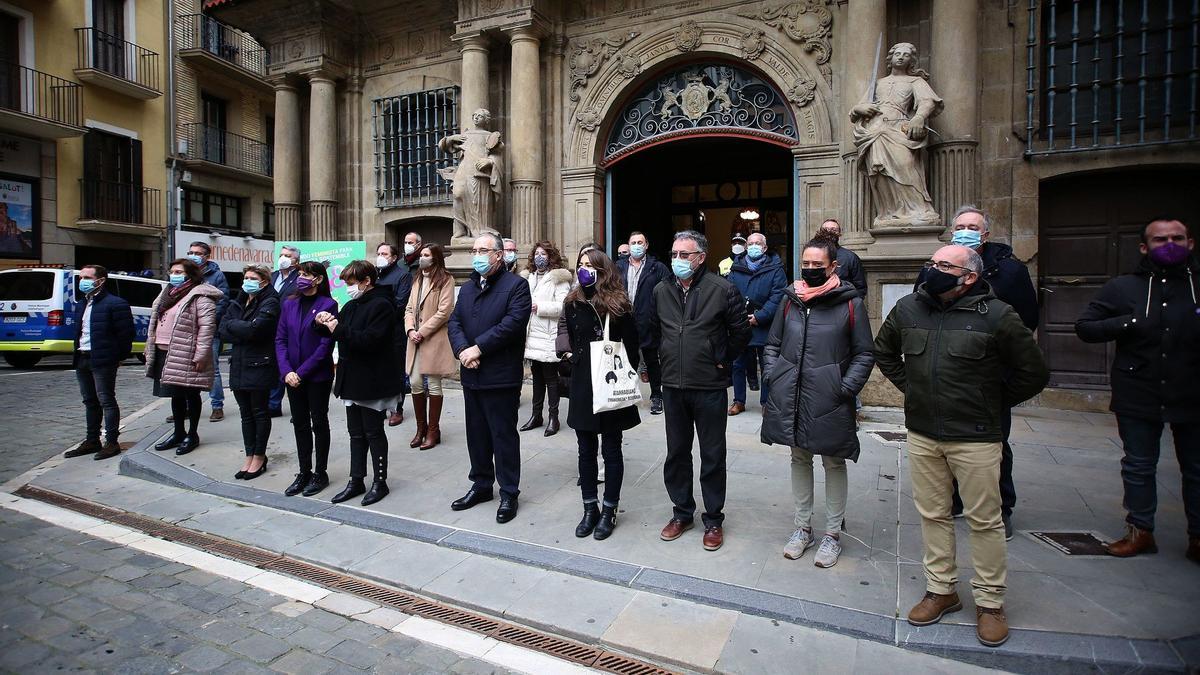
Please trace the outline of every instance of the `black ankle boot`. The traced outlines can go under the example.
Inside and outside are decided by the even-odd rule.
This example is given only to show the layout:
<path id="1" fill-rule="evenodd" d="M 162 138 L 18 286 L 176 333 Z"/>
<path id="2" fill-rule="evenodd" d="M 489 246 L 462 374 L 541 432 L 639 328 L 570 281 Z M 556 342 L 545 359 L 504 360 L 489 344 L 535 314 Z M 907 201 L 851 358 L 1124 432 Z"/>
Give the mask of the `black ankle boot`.
<path id="1" fill-rule="evenodd" d="M 599 540 L 603 540 L 609 537 L 612 533 L 615 527 L 616 519 L 616 507 L 604 506 L 599 515 L 599 520 L 596 524 L 593 534 L 594 539 Z"/>
<path id="2" fill-rule="evenodd" d="M 361 504 L 367 506 L 375 503 L 381 500 L 388 495 L 390 491 L 384 479 L 374 480 L 370 489 L 363 498 Z"/>
<path id="3" fill-rule="evenodd" d="M 526 423 L 518 429 L 522 432 L 541 427 L 544 422 L 540 412 L 535 412 Z"/>
<path id="4" fill-rule="evenodd" d="M 185 437 L 185 434 L 177 432 L 154 445 L 154 451 L 164 451 L 179 446 Z"/>
<path id="5" fill-rule="evenodd" d="M 347 501 L 365 493 L 366 489 L 362 478 L 357 478 L 351 477 L 345 488 L 331 499 L 331 502 L 335 504 Z"/>
<path id="6" fill-rule="evenodd" d="M 311 479 L 312 475 L 310 472 L 302 472 L 296 474 L 295 481 L 285 489 L 284 494 L 290 497 L 300 493 L 308 484 Z"/>
<path id="7" fill-rule="evenodd" d="M 584 506 L 583 516 L 575 531 L 575 536 L 579 538 L 583 538 L 591 534 L 596 527 L 600 516 L 600 510 L 597 502 L 586 502 Z"/>
<path id="8" fill-rule="evenodd" d="M 327 473 L 323 471 L 318 471 L 313 473 L 303 490 L 303 496 L 312 496 L 317 494 L 329 486 L 329 479 Z"/>
<path id="9" fill-rule="evenodd" d="M 548 437 L 556 434 L 560 430 L 560 426 L 558 412 L 557 410 L 550 410 L 548 420 L 544 433 L 544 436 Z"/>

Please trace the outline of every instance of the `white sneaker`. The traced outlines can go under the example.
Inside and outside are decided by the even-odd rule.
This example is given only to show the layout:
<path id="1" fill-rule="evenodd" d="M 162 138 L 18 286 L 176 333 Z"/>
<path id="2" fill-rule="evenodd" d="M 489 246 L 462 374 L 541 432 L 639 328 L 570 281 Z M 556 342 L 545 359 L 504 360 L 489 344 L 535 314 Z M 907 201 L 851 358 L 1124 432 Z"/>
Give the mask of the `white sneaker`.
<path id="1" fill-rule="evenodd" d="M 792 560 L 799 559 L 804 553 L 814 542 L 811 529 L 798 528 L 793 532 L 784 548 L 784 557 Z"/>
<path id="2" fill-rule="evenodd" d="M 836 564 L 842 550 L 839 540 L 831 535 L 827 534 L 823 537 L 817 552 L 814 557 L 814 565 L 823 568 L 829 568 Z"/>

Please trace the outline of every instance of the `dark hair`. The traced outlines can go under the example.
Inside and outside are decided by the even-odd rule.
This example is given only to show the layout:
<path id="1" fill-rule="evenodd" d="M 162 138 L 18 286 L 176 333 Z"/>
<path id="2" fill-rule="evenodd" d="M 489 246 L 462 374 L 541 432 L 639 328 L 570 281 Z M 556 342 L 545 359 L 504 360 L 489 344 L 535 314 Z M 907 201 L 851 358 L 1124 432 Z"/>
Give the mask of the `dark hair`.
<path id="1" fill-rule="evenodd" d="M 602 250 L 599 244 L 593 241 L 582 244 L 576 257 L 583 255 L 585 250 L 590 249 Z"/>
<path id="2" fill-rule="evenodd" d="M 838 235 L 824 228 L 819 228 L 813 235 L 809 243 L 828 244 L 836 251 L 840 238 Z M 809 247 L 806 244 L 805 248 Z"/>
<path id="3" fill-rule="evenodd" d="M 532 273 L 536 271 L 536 267 L 534 263 L 535 252 L 539 248 L 544 249 L 548 260 L 548 265 L 547 269 L 557 269 L 563 267 L 563 262 L 561 254 L 551 241 L 544 240 L 535 244 L 531 249 L 528 258 L 526 269 Z"/>
<path id="4" fill-rule="evenodd" d="M 373 286 L 378 278 L 378 272 L 376 267 L 368 261 L 362 260 L 355 260 L 346 265 L 339 276 L 342 281 L 348 281 L 352 279 L 359 281 L 369 280 Z"/>
<path id="5" fill-rule="evenodd" d="M 453 279 L 446 269 L 445 264 L 445 255 L 443 247 L 439 244 L 435 243 L 422 244 L 418 250 L 418 257 L 420 256 L 420 252 L 426 249 L 430 251 L 433 262 L 430 273 L 431 287 L 435 289 L 440 288 L 443 284 L 448 282 L 453 283 Z"/>
<path id="6" fill-rule="evenodd" d="M 622 280 L 612 260 L 601 249 L 592 249 L 578 256 L 577 264 L 585 255 L 597 274 L 597 279 L 594 285 L 595 292 L 591 300 L 585 297 L 583 285 L 576 285 L 566 297 L 565 302 L 589 302 L 599 311 L 612 316 L 620 316 L 632 313 L 632 308 Z"/>
<path id="7" fill-rule="evenodd" d="M 387 242 L 380 242 L 375 249 L 377 253 L 379 248 L 383 246 L 387 246 L 390 252 L 389 255 L 398 257 L 399 253 L 397 247 Z"/>
<path id="8" fill-rule="evenodd" d="M 646 233 L 639 231 L 635 230 L 630 232 L 626 240 L 631 239 L 635 236 L 641 236 L 648 241 L 648 237 L 644 234 Z"/>
<path id="9" fill-rule="evenodd" d="M 830 263 L 834 263 L 837 259 L 836 252 L 836 246 L 831 242 L 826 239 L 821 239 L 814 237 L 801 248 L 801 259 L 803 256 L 803 251 L 812 248 L 824 251 Z"/>
<path id="10" fill-rule="evenodd" d="M 194 241 L 189 244 L 188 248 L 195 247 L 199 247 L 204 251 L 204 255 L 207 256 L 211 254 L 211 247 L 208 243 L 201 241 Z"/>
<path id="11" fill-rule="evenodd" d="M 315 278 L 321 279 L 320 283 L 315 284 L 318 296 L 330 297 L 331 294 L 327 268 L 321 263 L 311 260 L 302 262 L 297 265 L 298 271 L 303 272 Z M 298 289 L 293 292 L 292 297 L 302 295 Z"/>
<path id="12" fill-rule="evenodd" d="M 1178 222 L 1183 225 L 1188 238 L 1192 238 L 1191 228 L 1179 217 L 1173 214 L 1160 214 L 1154 216 L 1146 221 L 1146 225 L 1141 229 L 1140 236 L 1141 243 L 1148 244 L 1147 232 L 1150 225 L 1156 222 Z"/>
<path id="13" fill-rule="evenodd" d="M 190 260 L 183 258 L 178 258 L 170 263 L 168 270 L 172 267 L 178 265 L 183 267 L 185 275 L 188 281 L 197 285 L 204 283 L 204 275 L 200 267 Z"/>
<path id="14" fill-rule="evenodd" d="M 101 279 L 106 279 L 108 276 L 108 271 L 106 267 L 98 264 L 88 264 L 81 267 L 81 271 L 89 268 L 93 270 L 96 278 Z"/>

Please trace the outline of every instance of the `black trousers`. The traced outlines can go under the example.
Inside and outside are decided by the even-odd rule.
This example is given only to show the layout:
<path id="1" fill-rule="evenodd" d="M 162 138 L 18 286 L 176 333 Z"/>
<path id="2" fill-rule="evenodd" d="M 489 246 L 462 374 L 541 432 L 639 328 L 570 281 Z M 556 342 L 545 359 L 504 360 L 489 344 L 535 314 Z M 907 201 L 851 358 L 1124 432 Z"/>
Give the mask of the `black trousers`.
<path id="1" fill-rule="evenodd" d="M 195 436 L 201 413 L 202 404 L 201 397 L 202 390 L 197 388 L 172 386 L 171 407 L 174 420 L 174 433 L 176 438 L 183 438 L 185 434 L 184 422 L 187 421 L 187 435 Z"/>
<path id="2" fill-rule="evenodd" d="M 104 367 L 93 367 L 89 352 L 80 352 L 77 359 L 76 373 L 86 417 L 86 441 L 101 441 L 101 421 L 105 431 L 105 441 L 109 443 L 117 443 L 119 434 L 120 412 L 115 392 L 118 364 Z"/>
<path id="3" fill-rule="evenodd" d="M 242 432 L 246 456 L 265 455 L 272 425 L 269 406 L 270 390 L 264 389 L 234 389 L 233 393 L 239 408 Z"/>
<path id="4" fill-rule="evenodd" d="M 658 352 L 658 348 L 643 348 L 642 353 L 643 359 L 646 366 L 651 392 L 652 398 L 662 398 L 663 394 L 662 381 L 662 375 Z"/>
<path id="5" fill-rule="evenodd" d="M 705 510 L 702 519 L 706 527 L 720 525 L 724 518 L 723 509 L 726 493 L 726 436 L 728 393 L 725 389 L 713 390 L 679 389 L 666 387 L 663 392 L 667 446 L 667 453 L 664 465 L 664 480 L 667 491 L 674 505 L 674 518 L 689 522 L 693 520 L 696 504 L 693 494 L 693 467 L 692 450 L 693 442 L 698 436 L 700 452 L 700 481 Z"/>
<path id="6" fill-rule="evenodd" d="M 558 362 L 550 362 L 530 361 L 533 381 L 533 392 L 532 413 L 540 416 L 548 389 L 549 395 L 549 414 L 554 415 L 559 412 L 560 395 L 558 387 Z"/>
<path id="7" fill-rule="evenodd" d="M 1013 453 L 1009 440 L 1012 423 L 1011 409 L 1005 408 L 1002 413 L 1002 455 L 1000 467 L 999 488 L 1001 499 L 1002 518 L 1006 519 L 1010 518 L 1016 503 L 1017 497 L 1013 480 Z M 952 498 L 952 513 L 958 514 L 963 512 L 963 506 L 958 491 L 957 482 L 955 482 Z"/>
<path id="8" fill-rule="evenodd" d="M 384 423 L 387 413 L 353 404 L 346 408 L 347 427 L 350 439 L 350 452 L 351 458 L 350 477 L 360 479 L 366 477 L 366 458 L 369 450 L 373 460 L 373 476 L 375 480 L 385 480 L 388 456 L 388 442 L 384 429 Z"/>
<path id="9" fill-rule="evenodd" d="M 520 392 L 520 387 L 499 389 L 464 389 L 465 419 L 467 443 L 471 464 L 469 478 L 476 489 L 490 491 L 495 483 L 499 484 L 500 494 L 512 497 L 518 497 L 521 467 L 520 439 L 517 427 Z"/>
<path id="10" fill-rule="evenodd" d="M 287 392 L 296 442 L 298 460 L 301 472 L 306 473 L 313 471 L 313 453 L 315 440 L 316 472 L 326 473 L 330 444 L 330 429 L 328 417 L 329 404 L 332 381 L 320 382 L 303 381 L 299 387 L 287 387 Z"/>
<path id="11" fill-rule="evenodd" d="M 604 506 L 616 507 L 619 502 L 623 476 L 622 432 L 618 431 L 599 434 L 594 432 L 577 431 L 578 455 L 578 466 L 582 498 L 584 502 L 594 502 L 598 500 L 598 452 L 602 455 L 606 474 L 603 502 Z"/>

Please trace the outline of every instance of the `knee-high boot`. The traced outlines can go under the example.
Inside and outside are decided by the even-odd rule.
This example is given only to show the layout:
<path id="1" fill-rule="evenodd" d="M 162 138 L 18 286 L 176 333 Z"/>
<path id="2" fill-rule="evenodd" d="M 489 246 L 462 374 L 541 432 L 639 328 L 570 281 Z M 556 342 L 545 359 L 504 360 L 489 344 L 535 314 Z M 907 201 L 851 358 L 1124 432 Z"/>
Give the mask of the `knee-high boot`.
<path id="1" fill-rule="evenodd" d="M 444 397 L 440 395 L 428 395 L 428 401 L 429 405 L 427 430 L 424 441 L 419 448 L 422 450 L 427 450 L 437 446 L 440 442 L 440 419 Z"/>
<path id="2" fill-rule="evenodd" d="M 410 448 L 416 448 L 421 446 L 425 440 L 427 432 L 427 414 L 426 410 L 427 394 L 423 393 L 413 393 L 412 398 L 416 423 L 416 432 L 410 443 Z"/>
<path id="3" fill-rule="evenodd" d="M 365 494 L 361 503 L 364 506 L 370 505 L 379 501 L 389 494 L 390 491 L 386 483 L 386 478 L 388 458 L 388 454 L 386 450 L 380 452 L 372 447 L 373 473 L 373 482 L 367 493 Z"/>

